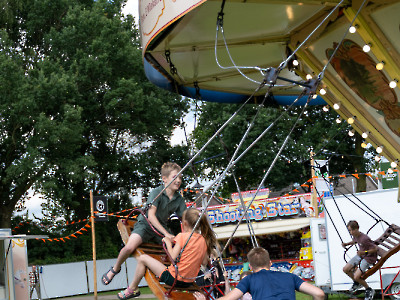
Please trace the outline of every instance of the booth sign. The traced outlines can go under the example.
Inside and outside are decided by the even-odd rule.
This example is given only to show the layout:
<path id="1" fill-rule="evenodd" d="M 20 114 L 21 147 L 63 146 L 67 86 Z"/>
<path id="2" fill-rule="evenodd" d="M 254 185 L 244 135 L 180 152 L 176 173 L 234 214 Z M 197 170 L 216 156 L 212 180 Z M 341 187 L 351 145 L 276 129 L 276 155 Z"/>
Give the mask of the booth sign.
<path id="1" fill-rule="evenodd" d="M 309 216 L 310 213 L 309 209 L 310 205 L 311 194 L 302 194 L 300 195 L 275 198 L 253 201 L 253 203 L 247 212 L 250 219 L 258 221 L 279 217 L 289 217 Z M 211 224 L 219 224 L 234 223 L 240 219 L 244 212 L 243 207 L 237 203 L 224 205 L 209 207 L 207 211 Z M 244 202 L 247 206 L 248 203 Z"/>

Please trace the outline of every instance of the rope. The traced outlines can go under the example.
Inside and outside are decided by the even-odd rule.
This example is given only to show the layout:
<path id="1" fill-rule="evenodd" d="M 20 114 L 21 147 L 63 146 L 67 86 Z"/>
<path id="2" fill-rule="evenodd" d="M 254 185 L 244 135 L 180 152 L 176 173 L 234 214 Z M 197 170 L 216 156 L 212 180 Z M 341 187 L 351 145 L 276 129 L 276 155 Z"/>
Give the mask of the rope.
<path id="1" fill-rule="evenodd" d="M 344 1 L 345 0 L 341 0 L 331 11 L 318 25 L 305 39 L 305 40 L 301 43 L 299 45 L 285 61 L 281 63 L 280 68 L 284 68 L 290 60 L 294 57 L 296 53 L 311 37 L 322 25 L 332 14 L 339 6 L 341 6 Z"/>
<path id="2" fill-rule="evenodd" d="M 181 175 L 187 168 L 204 150 L 211 142 L 214 138 L 218 136 L 223 129 L 231 122 L 231 120 L 235 118 L 240 111 L 249 101 L 257 91 L 263 87 L 263 85 L 260 85 L 247 99 L 239 108 L 235 113 L 231 115 L 231 116 L 214 134 L 203 146 L 186 164 L 178 173 L 174 179 L 166 185 L 163 189 L 151 202 L 147 204 L 146 211 L 158 197 L 160 197 L 163 192 L 171 185 L 173 181 Z"/>
<path id="3" fill-rule="evenodd" d="M 283 149 L 286 145 L 289 140 L 289 138 L 297 124 L 304 111 L 308 105 L 312 97 L 312 94 L 310 94 L 304 107 L 302 111 L 299 115 L 292 127 L 290 131 L 274 159 L 271 165 L 268 170 L 265 174 L 257 189 L 257 190 L 252 199 L 246 208 L 243 215 L 242 215 L 238 221 L 238 223 L 235 228 L 227 242 L 222 252 L 225 251 L 228 245 L 232 239 L 242 220 L 244 216 L 247 212 L 250 206 L 251 206 L 259 191 L 262 187 L 263 186 L 265 181 L 280 155 Z M 302 93 L 306 92 L 304 90 Z"/>
<path id="4" fill-rule="evenodd" d="M 321 79 L 322 79 L 326 70 L 328 66 L 331 62 L 334 56 L 339 48 L 340 47 L 349 31 L 350 30 L 346 30 L 342 38 L 335 48 L 332 54 L 322 70 L 319 75 Z M 357 11 L 357 12 L 354 17 L 349 26 L 348 29 L 352 26 L 359 14 L 361 10 L 364 6 L 366 2 L 366 0 L 363 1 L 363 2 Z M 339 4 L 340 4 L 344 1 L 342 0 Z"/>
<path id="5" fill-rule="evenodd" d="M 258 108 L 257 112 L 253 120 L 249 125 L 239 144 L 236 148 L 234 153 L 230 160 L 227 167 L 217 180 L 215 180 L 211 186 L 216 183 L 217 183 L 208 201 L 206 206 L 202 212 L 194 227 L 188 240 L 182 249 L 178 256 L 178 260 L 179 259 L 190 238 L 196 229 L 199 223 L 202 216 L 206 211 L 208 206 L 215 194 L 227 172 L 234 164 L 233 162 L 243 143 L 254 124 L 255 119 L 259 112 L 261 105 Z M 264 99 L 265 100 L 269 94 L 272 84 L 268 89 Z M 208 189 L 205 189 L 201 195 L 194 201 L 196 202 L 206 191 L 207 193 Z M 239 189 L 239 195 L 241 194 Z M 265 82 L 264 80 L 263 84 L 263 86 Z M 252 146 L 254 143 L 253 141 Z"/>

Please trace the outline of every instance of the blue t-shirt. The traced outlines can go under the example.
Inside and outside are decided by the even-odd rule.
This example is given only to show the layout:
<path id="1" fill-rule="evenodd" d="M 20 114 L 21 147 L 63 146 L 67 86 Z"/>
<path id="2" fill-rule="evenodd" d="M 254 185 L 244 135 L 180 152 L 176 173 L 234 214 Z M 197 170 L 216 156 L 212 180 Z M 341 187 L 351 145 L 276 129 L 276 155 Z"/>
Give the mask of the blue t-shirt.
<path id="1" fill-rule="evenodd" d="M 252 296 L 253 300 L 279 299 L 280 300 L 296 300 L 295 291 L 299 289 L 300 285 L 304 282 L 301 278 L 293 274 L 284 272 L 272 271 L 262 269 L 262 270 L 247 276 L 238 283 L 237 288 L 244 294 L 248 291 Z"/>

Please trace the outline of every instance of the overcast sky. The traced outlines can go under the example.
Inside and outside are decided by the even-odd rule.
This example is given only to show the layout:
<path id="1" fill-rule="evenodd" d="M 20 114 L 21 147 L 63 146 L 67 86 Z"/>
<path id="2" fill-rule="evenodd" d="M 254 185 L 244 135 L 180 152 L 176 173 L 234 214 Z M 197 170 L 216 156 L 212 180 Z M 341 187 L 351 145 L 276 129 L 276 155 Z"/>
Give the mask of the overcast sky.
<path id="1" fill-rule="evenodd" d="M 138 23 L 138 0 L 128 0 L 126 4 L 126 5 L 123 10 L 124 14 L 132 14 L 135 18 Z"/>

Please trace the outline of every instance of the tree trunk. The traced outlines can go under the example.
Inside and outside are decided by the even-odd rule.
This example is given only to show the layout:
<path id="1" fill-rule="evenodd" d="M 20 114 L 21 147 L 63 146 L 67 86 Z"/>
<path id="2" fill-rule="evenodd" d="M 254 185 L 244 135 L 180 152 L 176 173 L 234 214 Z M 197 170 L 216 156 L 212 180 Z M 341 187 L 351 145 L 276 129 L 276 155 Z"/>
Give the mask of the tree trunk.
<path id="1" fill-rule="evenodd" d="M 13 210 L 14 209 L 10 209 L 8 206 L 4 205 L 1 205 L 0 208 L 0 228 L 11 228 L 11 218 Z"/>

